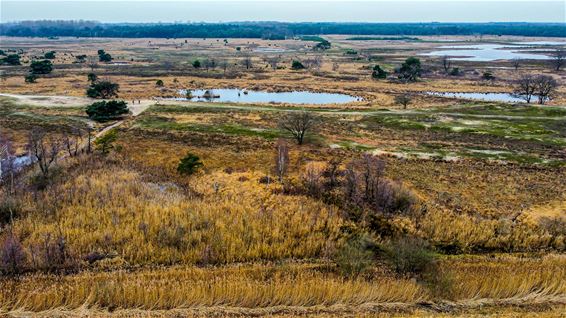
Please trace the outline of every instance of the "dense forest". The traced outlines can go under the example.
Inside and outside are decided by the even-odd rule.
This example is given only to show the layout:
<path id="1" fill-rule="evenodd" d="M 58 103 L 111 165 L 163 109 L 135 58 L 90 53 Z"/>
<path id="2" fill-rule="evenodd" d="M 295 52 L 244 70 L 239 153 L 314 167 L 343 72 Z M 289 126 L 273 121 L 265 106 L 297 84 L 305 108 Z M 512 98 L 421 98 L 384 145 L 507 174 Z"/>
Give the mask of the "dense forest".
<path id="1" fill-rule="evenodd" d="M 24 21 L 22 22 L 0 24 L 0 35 L 15 36 L 48 37 L 66 36 L 81 37 L 112 37 L 135 38 L 147 37 L 162 38 L 255 38 L 282 39 L 299 35 L 334 34 L 369 35 L 376 34 L 389 35 L 506 35 L 552 37 L 566 37 L 566 23 L 326 23 L 239 22 L 235 23 L 160 23 L 130 24 L 102 23 L 90 21 Z"/>

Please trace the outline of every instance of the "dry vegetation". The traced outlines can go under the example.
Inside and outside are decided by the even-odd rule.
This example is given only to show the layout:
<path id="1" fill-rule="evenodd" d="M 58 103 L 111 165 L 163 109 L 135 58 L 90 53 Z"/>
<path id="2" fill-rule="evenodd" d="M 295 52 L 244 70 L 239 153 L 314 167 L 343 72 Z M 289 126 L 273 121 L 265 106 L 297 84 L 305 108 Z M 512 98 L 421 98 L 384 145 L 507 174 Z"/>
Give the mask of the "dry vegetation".
<path id="1" fill-rule="evenodd" d="M 2 49 L 24 50 L 23 62 L 50 49 L 57 52 L 54 72 L 29 85 L 22 78 L 27 66 L 2 66 L 1 92 L 13 94 L 84 96 L 90 65 L 74 63 L 74 54 L 95 55 L 99 48 L 111 53 L 121 65 L 98 63 L 93 72 L 120 84 L 120 99 L 141 101 L 125 121 L 92 122 L 83 111 L 88 99 L 65 99 L 61 97 L 0 97 L 0 142 L 19 156 L 27 154 L 30 130 L 40 130 L 58 143 L 60 154 L 48 173 L 41 174 L 35 164 L 19 170 L 13 179 L 4 177 L 0 190 L 0 315 L 59 317 L 204 317 L 262 316 L 371 317 L 562 317 L 566 306 L 566 182 L 566 130 L 565 91 L 562 85 L 548 107 L 467 101 L 415 94 L 423 91 L 512 92 L 512 81 L 525 73 L 549 73 L 563 84 L 563 79 L 540 62 L 531 61 L 515 72 L 507 60 L 492 63 L 454 62 L 466 72 L 455 78 L 442 73 L 438 58 L 422 57 L 425 75 L 415 83 L 371 79 L 371 67 L 378 63 L 390 72 L 406 58 L 442 45 L 430 37 L 418 42 L 392 41 L 350 41 L 341 36 L 331 36 L 332 50 L 313 53 L 313 42 L 296 40 L 277 41 L 230 39 L 227 44 L 221 39 L 38 39 L 2 38 Z M 152 98 L 176 96 L 178 89 L 233 87 L 279 91 L 305 90 L 347 93 L 365 98 L 345 105 L 238 104 L 158 100 Z M 306 111 L 315 121 L 314 129 L 307 131 L 304 145 L 297 145 L 279 121 Z M 204 166 L 192 175 L 178 174 L 178 163 L 188 152 L 199 157 Z M 72 141 L 85 148 L 77 155 L 66 154 L 64 139 L 77 130 L 83 133 Z M 192 61 L 214 58 L 219 64 L 213 69 L 193 69 Z M 98 136 L 98 150 L 86 154 L 86 130 Z M 408 111 L 393 101 L 399 93 L 413 93 Z M 292 59 L 316 65 L 298 72 L 290 69 Z M 490 69 L 497 80 L 483 81 L 478 74 Z M 100 140 L 111 134 L 117 138 L 100 151 Z M 275 54 L 253 51 L 258 47 L 286 49 Z M 274 55 L 281 55 L 278 70 L 268 64 Z M 248 70 L 240 61 L 249 57 L 254 67 Z M 483 41 L 516 41 L 511 36 Z M 348 48 L 359 51 L 356 57 L 346 53 Z M 225 73 L 219 62 L 230 61 Z M 463 42 L 476 38 L 454 38 Z"/>

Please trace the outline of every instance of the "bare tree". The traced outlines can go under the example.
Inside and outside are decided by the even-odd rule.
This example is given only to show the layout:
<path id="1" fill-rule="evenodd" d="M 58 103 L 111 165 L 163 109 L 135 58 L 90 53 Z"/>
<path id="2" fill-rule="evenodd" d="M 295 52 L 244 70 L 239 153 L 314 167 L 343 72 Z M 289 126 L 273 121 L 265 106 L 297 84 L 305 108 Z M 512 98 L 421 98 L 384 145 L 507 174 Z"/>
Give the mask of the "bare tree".
<path id="1" fill-rule="evenodd" d="M 337 72 L 339 69 L 339 64 L 336 62 L 335 61 L 332 65 L 332 71 Z"/>
<path id="2" fill-rule="evenodd" d="M 53 138 L 48 137 L 46 132 L 42 129 L 36 127 L 31 130 L 29 134 L 28 149 L 31 155 L 37 163 L 44 177 L 48 176 L 51 165 L 56 161 L 60 148 L 60 142 Z"/>
<path id="3" fill-rule="evenodd" d="M 518 58 L 514 58 L 513 60 L 512 58 L 512 64 L 516 72 L 518 70 L 520 66 L 522 61 Z"/>
<path id="4" fill-rule="evenodd" d="M 214 70 L 216 67 L 216 61 L 213 59 L 205 59 L 203 62 L 203 64 L 207 72 L 211 69 Z"/>
<path id="5" fill-rule="evenodd" d="M 68 132 L 64 133 L 63 138 L 63 143 L 65 148 L 67 152 L 70 157 L 77 156 L 80 150 L 80 144 L 82 140 L 82 130 L 79 128 L 72 128 L 71 132 Z"/>
<path id="6" fill-rule="evenodd" d="M 221 69 L 222 67 L 224 75 L 226 75 L 227 70 L 229 65 L 229 62 L 226 60 L 221 60 L 218 64 Z"/>
<path id="7" fill-rule="evenodd" d="M 402 93 L 404 94 L 397 95 L 395 98 L 395 103 L 396 103 L 403 106 L 404 109 L 407 109 L 408 103 L 409 105 L 412 99 L 411 95 L 406 93 Z"/>
<path id="8" fill-rule="evenodd" d="M 451 61 L 449 57 L 446 55 L 445 54 L 442 58 L 442 65 L 445 73 L 448 73 L 450 69 L 451 65 Z"/>
<path id="9" fill-rule="evenodd" d="M 91 72 L 94 72 L 94 69 L 97 68 L 98 68 L 98 57 L 94 56 L 89 56 L 87 59 L 87 65 L 91 68 Z"/>
<path id="10" fill-rule="evenodd" d="M 313 114 L 305 110 L 301 110 L 303 111 L 292 112 L 287 115 L 283 117 L 279 123 L 279 127 L 291 133 L 296 140 L 299 145 L 303 144 L 305 134 L 312 129 L 318 120 Z"/>
<path id="11" fill-rule="evenodd" d="M 252 62 L 252 58 L 249 56 L 244 56 L 242 60 L 242 64 L 247 68 L 245 69 L 249 69 L 253 67 Z"/>
<path id="12" fill-rule="evenodd" d="M 543 104 L 552 97 L 555 92 L 558 85 L 557 81 L 553 77 L 546 75 L 540 75 L 535 78 L 535 92 L 538 97 L 538 103 L 542 105 Z"/>
<path id="13" fill-rule="evenodd" d="M 551 60 L 551 63 L 555 71 L 560 71 L 561 69 L 564 65 L 566 60 L 566 51 L 563 49 L 557 49 L 554 53 Z"/>
<path id="14" fill-rule="evenodd" d="M 524 100 L 529 104 L 536 90 L 535 79 L 532 75 L 523 75 L 517 82 L 514 91 L 513 95 L 518 97 Z"/>
<path id="15" fill-rule="evenodd" d="M 11 193 L 13 192 L 14 175 L 17 169 L 15 161 L 16 160 L 15 151 L 12 143 L 7 136 L 0 134 L 0 182 L 6 181 L 8 185 L 8 192 Z"/>
<path id="16" fill-rule="evenodd" d="M 285 175 L 287 171 L 289 164 L 289 151 L 288 146 L 285 140 L 279 139 L 276 144 L 275 168 L 275 171 L 279 179 L 279 182 L 282 182 Z"/>
<path id="17" fill-rule="evenodd" d="M 265 60 L 270 66 L 273 70 L 277 70 L 278 64 L 279 64 L 281 60 L 281 56 L 279 55 L 275 56 L 272 56 L 265 58 Z"/>
<path id="18" fill-rule="evenodd" d="M 86 129 L 87 137 L 87 153 L 91 153 L 92 151 L 93 131 L 93 129 L 89 124 Z"/>

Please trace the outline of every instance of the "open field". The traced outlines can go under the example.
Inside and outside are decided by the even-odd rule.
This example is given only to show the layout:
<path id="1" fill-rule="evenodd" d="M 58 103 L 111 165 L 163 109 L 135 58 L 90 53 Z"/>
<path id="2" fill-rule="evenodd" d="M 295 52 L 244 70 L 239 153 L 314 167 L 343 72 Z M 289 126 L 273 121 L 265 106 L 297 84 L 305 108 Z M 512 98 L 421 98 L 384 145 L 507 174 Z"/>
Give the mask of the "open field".
<path id="1" fill-rule="evenodd" d="M 233 317 L 237 316 L 392 317 L 564 317 L 566 302 L 566 92 L 564 71 L 554 71 L 542 60 L 522 61 L 517 71 L 509 60 L 486 62 L 451 60 L 463 73 L 454 77 L 443 72 L 440 58 L 422 55 L 446 44 L 510 43 L 537 41 L 543 38 L 473 36 L 357 39 L 346 35 L 330 35 L 331 49 L 315 52 L 316 38 L 279 40 L 243 39 L 172 39 L 0 38 L 2 50 L 22 51 L 22 66 L 0 66 L 0 142 L 11 147 L 13 157 L 27 158 L 34 128 L 60 143 L 59 153 L 47 174 L 35 164 L 19 167 L 14 179 L 6 177 L 0 185 L 0 315 L 11 317 Z M 362 98 L 345 104 L 246 103 L 184 100 L 179 90 L 223 88 L 277 92 L 308 91 L 346 94 Z M 431 96 L 426 92 L 512 92 L 516 80 L 526 74 L 546 74 L 558 81 L 557 91 L 546 105 L 498 102 Z M 130 115 L 98 123 L 88 116 L 84 109 L 97 100 L 85 97 L 88 72 L 121 85 L 117 96 L 128 103 Z M 56 53 L 53 71 L 30 84 L 23 81 L 31 59 L 53 49 Z M 300 113 L 316 119 L 300 146 L 280 123 Z M 412 84 L 396 80 L 394 70 L 409 56 L 420 57 L 424 70 L 421 78 Z M 179 174 L 179 162 L 188 153 L 198 156 L 203 164 L 194 175 Z M 113 55 L 113 63 L 76 63 L 76 55 L 95 56 L 100 48 Z M 372 79 L 372 69 L 377 63 L 390 73 L 389 79 Z M 71 134 L 81 149 L 76 156 L 62 146 Z M 411 103 L 405 108 L 394 100 L 402 93 L 410 93 Z M 194 60 L 215 60 L 215 66 L 194 68 Z M 98 141 L 115 132 L 117 138 L 104 149 Z M 87 132 L 95 140 L 93 153 L 86 152 Z M 294 59 L 310 66 L 300 70 L 290 69 Z M 496 79 L 482 80 L 484 72 L 491 72 Z M 285 171 L 276 170 L 283 159 Z"/>

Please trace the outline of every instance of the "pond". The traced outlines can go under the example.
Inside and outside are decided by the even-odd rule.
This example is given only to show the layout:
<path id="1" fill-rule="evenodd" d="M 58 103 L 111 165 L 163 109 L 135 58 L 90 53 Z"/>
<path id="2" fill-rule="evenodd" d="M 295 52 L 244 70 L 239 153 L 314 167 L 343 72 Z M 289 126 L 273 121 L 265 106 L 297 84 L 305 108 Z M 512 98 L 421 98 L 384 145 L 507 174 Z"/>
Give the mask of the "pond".
<path id="1" fill-rule="evenodd" d="M 21 156 L 13 157 L 12 166 L 15 171 L 19 171 L 26 166 L 30 165 L 31 164 L 33 160 L 32 159 L 29 155 L 23 155 Z M 5 174 L 8 168 L 7 165 L 10 163 L 5 159 L 0 159 L 0 179 L 2 178 L 3 174 Z"/>
<path id="2" fill-rule="evenodd" d="M 551 58 L 550 56 L 542 54 L 533 54 L 520 49 L 520 47 L 514 47 L 509 45 L 489 44 L 480 44 L 476 45 L 465 45 L 445 46 L 441 46 L 435 51 L 427 53 L 423 53 L 420 55 L 433 56 L 450 56 L 455 60 L 480 62 L 500 60 L 525 59 L 545 60 Z M 542 51 L 544 52 L 551 53 L 550 51 Z"/>
<path id="3" fill-rule="evenodd" d="M 426 92 L 426 94 L 436 96 L 453 98 L 470 99 L 489 101 L 500 102 L 519 103 L 526 101 L 512 94 L 508 93 L 466 93 L 444 92 Z M 536 100 L 539 96 L 533 96 L 532 100 Z"/>
<path id="4" fill-rule="evenodd" d="M 362 98 L 345 94 L 333 93 L 324 93 L 304 91 L 280 92 L 255 91 L 251 90 L 232 89 L 212 89 L 208 90 L 180 90 L 179 93 L 181 97 L 174 100 L 178 100 L 216 102 L 254 103 L 279 103 L 302 104 L 315 104 L 319 105 L 324 104 L 348 103 L 362 100 Z M 188 91 L 192 96 L 190 99 L 186 98 Z"/>

